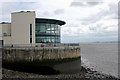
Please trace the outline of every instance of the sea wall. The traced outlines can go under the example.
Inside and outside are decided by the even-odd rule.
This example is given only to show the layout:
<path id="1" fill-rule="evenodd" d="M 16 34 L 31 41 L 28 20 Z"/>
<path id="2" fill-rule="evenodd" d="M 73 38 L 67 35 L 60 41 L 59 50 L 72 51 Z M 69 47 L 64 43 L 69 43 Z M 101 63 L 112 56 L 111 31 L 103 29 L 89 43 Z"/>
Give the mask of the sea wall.
<path id="1" fill-rule="evenodd" d="M 30 61 L 41 60 L 39 61 L 46 59 L 60 59 L 73 58 L 80 57 L 80 47 L 78 46 L 73 46 L 69 47 L 41 47 L 27 48 L 5 48 L 4 47 L 2 56 L 3 60 L 7 60 L 9 61 L 13 60 L 11 61 L 17 60 L 15 61 L 24 60 Z"/>
<path id="2" fill-rule="evenodd" d="M 4 48 L 3 51 L 2 57 L 3 61 L 2 62 L 2 66 L 5 68 L 16 70 L 24 72 L 29 72 L 43 74 L 55 74 L 66 73 L 64 74 L 68 73 L 68 74 L 72 73 L 76 73 L 80 72 L 81 68 L 81 62 L 80 47 L 78 46 L 68 46 L 70 47 L 66 46 L 68 47 L 39 47 L 19 48 L 18 47 L 14 48 L 15 47 L 8 48 Z"/>

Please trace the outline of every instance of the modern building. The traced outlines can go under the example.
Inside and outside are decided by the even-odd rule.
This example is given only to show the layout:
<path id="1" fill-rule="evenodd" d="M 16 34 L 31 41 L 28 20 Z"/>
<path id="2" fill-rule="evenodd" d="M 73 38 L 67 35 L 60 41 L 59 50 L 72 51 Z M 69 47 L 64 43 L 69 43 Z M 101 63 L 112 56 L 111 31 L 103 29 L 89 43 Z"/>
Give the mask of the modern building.
<path id="1" fill-rule="evenodd" d="M 18 44 L 28 44 L 45 43 L 59 43 L 61 42 L 61 38 L 59 37 L 61 37 L 60 26 L 64 25 L 65 23 L 64 21 L 53 19 L 40 18 L 36 18 L 36 16 L 35 11 L 22 11 L 20 12 L 15 12 L 11 14 L 11 23 L 4 23 L 4 22 L 0 24 L 0 25 L 2 32 L 2 38 L 4 42 L 4 44 L 13 44 L 11 45 Z"/>

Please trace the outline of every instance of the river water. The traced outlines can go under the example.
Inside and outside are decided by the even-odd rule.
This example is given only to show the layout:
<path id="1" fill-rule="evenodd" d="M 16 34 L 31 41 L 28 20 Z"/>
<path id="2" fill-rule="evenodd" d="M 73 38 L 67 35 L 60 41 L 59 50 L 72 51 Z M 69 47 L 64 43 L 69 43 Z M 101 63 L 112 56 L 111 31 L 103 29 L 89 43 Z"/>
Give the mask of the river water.
<path id="1" fill-rule="evenodd" d="M 112 76 L 118 77 L 118 43 L 80 43 L 81 51 L 82 61 L 84 64 L 84 66 L 91 68 L 94 70 L 107 74 L 114 75 Z"/>

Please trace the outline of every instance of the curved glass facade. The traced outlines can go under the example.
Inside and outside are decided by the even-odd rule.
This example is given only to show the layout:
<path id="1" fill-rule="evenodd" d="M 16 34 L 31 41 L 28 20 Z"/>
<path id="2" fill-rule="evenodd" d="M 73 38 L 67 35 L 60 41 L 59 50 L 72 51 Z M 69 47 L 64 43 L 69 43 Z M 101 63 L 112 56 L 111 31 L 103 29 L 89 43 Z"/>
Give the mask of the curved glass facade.
<path id="1" fill-rule="evenodd" d="M 36 39 L 36 43 L 60 43 L 60 26 L 57 24 L 43 23 L 36 23 L 35 33 Z"/>

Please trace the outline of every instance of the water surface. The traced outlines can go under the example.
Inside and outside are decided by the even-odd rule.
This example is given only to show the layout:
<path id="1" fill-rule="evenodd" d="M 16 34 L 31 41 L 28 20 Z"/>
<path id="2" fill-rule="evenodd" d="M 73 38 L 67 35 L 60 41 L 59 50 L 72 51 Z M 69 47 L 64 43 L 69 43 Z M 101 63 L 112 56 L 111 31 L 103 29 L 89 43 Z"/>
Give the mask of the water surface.
<path id="1" fill-rule="evenodd" d="M 82 61 L 85 63 L 86 67 L 87 66 L 94 69 L 95 70 L 100 71 L 100 72 L 112 75 L 116 77 L 118 77 L 118 43 L 82 43 L 80 44 L 81 50 Z"/>

